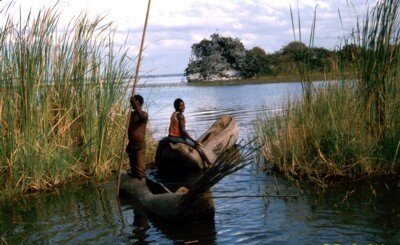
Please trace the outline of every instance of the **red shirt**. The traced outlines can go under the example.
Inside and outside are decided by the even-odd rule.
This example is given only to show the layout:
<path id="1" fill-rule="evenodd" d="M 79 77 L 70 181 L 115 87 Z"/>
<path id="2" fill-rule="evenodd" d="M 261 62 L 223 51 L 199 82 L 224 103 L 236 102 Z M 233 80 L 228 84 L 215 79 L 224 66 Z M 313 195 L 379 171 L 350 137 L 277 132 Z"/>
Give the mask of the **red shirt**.
<path id="1" fill-rule="evenodd" d="M 183 135 L 180 129 L 179 122 L 179 120 L 177 116 L 179 112 L 175 111 L 171 116 L 170 120 L 169 135 L 169 136 L 176 137 L 182 137 Z M 182 120 L 183 118 L 183 123 L 186 123 L 185 118 L 183 114 L 181 114 Z"/>

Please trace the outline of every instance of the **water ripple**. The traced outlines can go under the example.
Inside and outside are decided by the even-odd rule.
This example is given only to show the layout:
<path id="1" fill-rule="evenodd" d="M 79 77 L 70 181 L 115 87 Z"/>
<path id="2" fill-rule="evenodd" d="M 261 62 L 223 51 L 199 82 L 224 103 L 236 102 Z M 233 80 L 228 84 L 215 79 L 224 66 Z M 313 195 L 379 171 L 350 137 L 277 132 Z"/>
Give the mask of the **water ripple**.
<path id="1" fill-rule="evenodd" d="M 400 244 L 400 225 L 399 216 L 400 188 L 397 184 L 387 187 L 386 183 L 375 182 L 353 187 L 348 183 L 328 190 L 323 196 L 311 187 L 301 187 L 305 194 L 297 198 L 290 199 L 280 198 L 254 197 L 266 193 L 277 194 L 278 188 L 281 195 L 292 195 L 300 192 L 296 184 L 273 175 L 267 175 L 253 166 L 248 166 L 238 172 L 228 176 L 212 188 L 212 196 L 249 196 L 234 198 L 215 198 L 215 215 L 214 220 L 203 222 L 196 221 L 189 224 L 165 224 L 139 213 L 129 199 L 115 198 L 115 182 L 75 187 L 69 184 L 57 194 L 43 195 L 13 204 L 0 204 L 0 233 L 3 242 L 10 244 L 29 244 L 33 243 L 70 244 L 179 244 L 185 243 L 212 244 L 389 244 Z M 151 103 L 148 109 L 152 128 L 157 139 L 165 135 L 169 124 L 169 118 L 173 110 L 172 103 L 175 98 L 180 97 L 186 101 L 187 130 L 199 137 L 221 114 L 233 114 L 238 123 L 241 138 L 245 138 L 252 130 L 251 125 L 259 113 L 269 116 L 280 111 L 283 104 L 281 100 L 287 93 L 287 89 L 301 91 L 301 85 L 296 83 L 245 86 L 215 87 L 193 87 L 189 86 L 169 87 L 162 87 L 162 91 L 152 88 L 140 88 L 139 92 Z M 342 201 L 348 189 L 358 189 L 346 202 Z M 370 185 L 380 192 L 374 197 L 368 196 Z"/>

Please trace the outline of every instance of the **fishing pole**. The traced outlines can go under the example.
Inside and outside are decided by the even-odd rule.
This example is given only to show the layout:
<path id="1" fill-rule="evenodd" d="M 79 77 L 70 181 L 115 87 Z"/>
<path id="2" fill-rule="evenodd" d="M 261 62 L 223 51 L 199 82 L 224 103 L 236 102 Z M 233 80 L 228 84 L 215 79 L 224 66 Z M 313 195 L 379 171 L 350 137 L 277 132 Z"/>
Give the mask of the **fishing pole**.
<path id="1" fill-rule="evenodd" d="M 144 26 L 142 36 L 139 52 L 137 64 L 135 72 L 134 83 L 133 88 L 132 86 L 131 96 L 134 96 L 135 90 L 137 86 L 138 81 L 138 77 L 142 56 L 144 42 L 147 26 L 148 18 L 150 10 L 151 0 L 148 0 L 148 4 L 147 9 Z M 120 157 L 119 169 L 118 170 L 117 176 L 116 195 L 119 196 L 119 189 L 121 176 L 120 171 L 121 173 L 122 166 L 123 160 L 122 162 L 124 151 L 125 145 L 125 141 L 128 129 L 129 124 L 129 120 L 131 116 L 132 111 L 131 110 L 127 119 L 126 128 L 123 139 L 121 152 Z"/>

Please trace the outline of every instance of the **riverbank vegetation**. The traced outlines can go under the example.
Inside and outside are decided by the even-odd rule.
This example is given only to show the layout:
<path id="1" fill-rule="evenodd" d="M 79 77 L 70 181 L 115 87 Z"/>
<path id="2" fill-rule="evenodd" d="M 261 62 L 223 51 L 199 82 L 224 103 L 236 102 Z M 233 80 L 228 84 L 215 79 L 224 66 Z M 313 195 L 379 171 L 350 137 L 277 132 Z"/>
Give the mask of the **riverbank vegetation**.
<path id="1" fill-rule="evenodd" d="M 1 14 L 7 17 L 0 30 L 0 187 L 1 196 L 13 195 L 47 188 L 58 185 L 75 178 L 104 178 L 112 169 L 116 169 L 121 150 L 128 105 L 126 97 L 127 85 L 125 78 L 132 76 L 132 70 L 125 50 L 115 48 L 114 41 L 115 30 L 112 23 L 106 23 L 99 17 L 92 21 L 84 15 L 72 20 L 66 28 L 59 25 L 60 14 L 53 9 L 42 10 L 34 17 L 32 12 L 25 19 L 21 16 L 16 18 L 3 9 Z"/>
<path id="2" fill-rule="evenodd" d="M 398 175 L 400 159 L 400 95 L 400 27 L 399 2 L 394 0 L 380 1 L 365 17 L 363 23 L 355 27 L 352 38 L 346 41 L 356 48 L 352 54 L 354 62 L 354 75 L 355 79 L 351 81 L 344 79 L 341 60 L 337 58 L 331 67 L 331 73 L 336 77 L 335 82 L 324 83 L 324 88 L 316 87 L 307 79 L 310 72 L 307 67 L 310 56 L 304 56 L 303 62 L 297 64 L 298 69 L 303 78 L 303 93 L 301 98 L 290 98 L 284 111 L 273 117 L 261 117 L 257 125 L 257 132 L 266 141 L 263 153 L 268 165 L 272 164 L 274 168 L 288 176 L 304 177 L 324 187 L 328 179 L 340 177 L 356 179 L 373 176 Z"/>
<path id="3" fill-rule="evenodd" d="M 297 77 L 296 81 L 300 81 L 300 76 L 298 64 L 302 64 L 303 69 L 307 69 L 311 76 L 328 78 L 335 67 L 333 65 L 336 61 L 340 62 L 342 72 L 352 72 L 355 61 L 355 53 L 360 48 L 354 44 L 347 44 L 338 50 L 330 50 L 318 47 L 308 47 L 303 43 L 299 41 L 294 41 L 282 47 L 282 49 L 273 53 L 268 53 L 263 49 L 259 47 L 254 47 L 248 50 L 244 46 L 238 38 L 225 37 L 215 33 L 210 36 L 210 39 L 204 39 L 200 42 L 192 45 L 192 55 L 189 63 L 185 71 L 189 82 L 218 81 L 243 80 L 248 81 L 249 79 L 256 80 L 279 81 L 280 77 L 290 78 Z"/>

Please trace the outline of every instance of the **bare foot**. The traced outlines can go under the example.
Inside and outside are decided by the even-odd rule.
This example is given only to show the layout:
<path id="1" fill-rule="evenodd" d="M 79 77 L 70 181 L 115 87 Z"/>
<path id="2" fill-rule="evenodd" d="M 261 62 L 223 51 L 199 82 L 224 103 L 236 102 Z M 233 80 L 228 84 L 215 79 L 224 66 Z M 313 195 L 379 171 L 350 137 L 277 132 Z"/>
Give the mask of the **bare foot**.
<path id="1" fill-rule="evenodd" d="M 185 187 L 179 187 L 175 193 L 180 194 L 184 194 L 188 193 L 189 190 Z"/>

